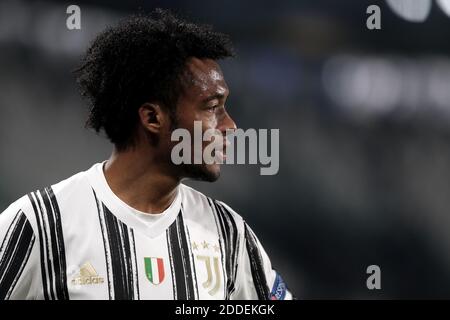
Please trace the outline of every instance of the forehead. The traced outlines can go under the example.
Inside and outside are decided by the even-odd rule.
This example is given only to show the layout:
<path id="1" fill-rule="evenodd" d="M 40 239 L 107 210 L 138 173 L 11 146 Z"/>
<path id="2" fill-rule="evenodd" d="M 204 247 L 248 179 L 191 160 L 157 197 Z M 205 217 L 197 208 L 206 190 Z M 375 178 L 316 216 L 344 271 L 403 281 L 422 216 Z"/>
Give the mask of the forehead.
<path id="1" fill-rule="evenodd" d="M 211 95 L 219 94 L 224 95 L 228 94 L 228 87 L 226 83 L 221 69 L 217 62 L 211 59 L 206 59 L 190 58 L 186 64 L 186 71 L 184 77 L 186 88 L 185 94 L 191 96 L 191 98 L 206 98 Z"/>

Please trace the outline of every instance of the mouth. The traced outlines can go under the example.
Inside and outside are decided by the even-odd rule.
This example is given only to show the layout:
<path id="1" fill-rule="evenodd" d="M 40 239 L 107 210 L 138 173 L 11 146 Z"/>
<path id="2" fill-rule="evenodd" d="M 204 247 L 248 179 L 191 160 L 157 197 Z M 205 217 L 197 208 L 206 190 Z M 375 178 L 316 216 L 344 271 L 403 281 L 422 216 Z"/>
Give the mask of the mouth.
<path id="1" fill-rule="evenodd" d="M 227 147 L 231 145 L 231 144 L 227 138 L 228 137 L 220 136 L 221 142 L 218 146 L 216 143 L 216 149 L 214 149 L 212 154 L 214 158 L 214 164 L 224 164 L 227 158 L 226 151 L 227 151 Z"/>
<path id="2" fill-rule="evenodd" d="M 227 148 L 231 145 L 230 141 L 229 141 L 227 136 L 225 136 L 223 140 L 222 151 L 218 151 L 217 153 L 219 157 L 222 161 L 222 163 L 224 163 L 227 157 L 226 152 L 227 154 Z"/>
<path id="3" fill-rule="evenodd" d="M 215 153 L 216 163 L 223 164 L 226 159 L 226 153 L 221 151 L 218 151 Z"/>
<path id="4" fill-rule="evenodd" d="M 223 161 L 225 161 L 227 157 L 226 152 L 227 154 L 227 149 L 231 144 L 231 143 L 226 135 L 223 140 L 223 147 L 222 152 L 219 152 L 221 155 Z"/>

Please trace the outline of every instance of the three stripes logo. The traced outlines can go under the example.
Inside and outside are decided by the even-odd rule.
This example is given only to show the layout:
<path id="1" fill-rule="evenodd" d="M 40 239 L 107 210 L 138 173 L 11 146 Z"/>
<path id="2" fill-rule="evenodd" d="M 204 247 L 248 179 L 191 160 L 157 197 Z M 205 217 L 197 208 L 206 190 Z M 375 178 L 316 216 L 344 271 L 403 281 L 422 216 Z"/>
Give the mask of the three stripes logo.
<path id="1" fill-rule="evenodd" d="M 75 285 L 83 285 L 100 284 L 104 282 L 104 279 L 98 275 L 98 274 L 94 268 L 91 263 L 87 262 L 80 268 L 79 272 L 72 280 L 72 284 Z"/>
<path id="2" fill-rule="evenodd" d="M 163 282 L 165 277 L 164 266 L 164 262 L 162 258 L 150 257 L 146 257 L 144 258 L 145 268 L 145 272 L 148 279 L 152 284 L 157 285 Z"/>

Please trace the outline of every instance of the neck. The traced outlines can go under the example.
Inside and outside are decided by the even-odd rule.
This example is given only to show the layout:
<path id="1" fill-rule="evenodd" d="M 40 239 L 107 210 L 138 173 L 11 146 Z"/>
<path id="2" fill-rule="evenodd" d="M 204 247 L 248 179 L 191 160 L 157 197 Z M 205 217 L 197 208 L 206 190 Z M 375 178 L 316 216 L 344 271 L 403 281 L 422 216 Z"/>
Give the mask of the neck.
<path id="1" fill-rule="evenodd" d="M 120 152 L 115 149 L 106 164 L 104 170 L 105 177 L 111 190 L 123 201 L 130 206 L 142 212 L 158 214 L 162 212 L 169 207 L 176 197 L 180 180 L 172 176 L 168 172 L 168 167 L 164 168 L 164 164 L 159 164 L 154 157 L 144 155 L 137 149 L 132 149 Z"/>

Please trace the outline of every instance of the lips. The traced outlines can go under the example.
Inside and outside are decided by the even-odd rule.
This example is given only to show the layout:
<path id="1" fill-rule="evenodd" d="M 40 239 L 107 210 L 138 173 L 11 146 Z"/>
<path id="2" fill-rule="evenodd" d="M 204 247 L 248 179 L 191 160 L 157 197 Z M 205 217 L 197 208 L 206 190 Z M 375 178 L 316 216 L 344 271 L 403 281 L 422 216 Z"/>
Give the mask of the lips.
<path id="1" fill-rule="evenodd" d="M 208 143 L 210 144 L 214 144 L 214 150 L 212 150 L 212 155 L 214 159 L 214 164 L 224 164 L 227 157 L 226 154 L 226 148 L 232 144 L 230 142 L 225 135 L 218 131 L 216 131 L 216 133 L 213 137 L 212 142 Z"/>
<path id="2" fill-rule="evenodd" d="M 226 154 L 227 146 L 228 148 L 231 144 L 230 141 L 229 141 L 227 136 L 225 136 L 223 140 L 224 142 L 223 146 L 221 147 L 223 147 L 223 151 L 222 152 L 220 151 L 218 152 L 220 157 L 222 158 L 222 162 L 224 162 L 226 159 Z"/>
<path id="3" fill-rule="evenodd" d="M 216 163 L 224 163 L 224 162 L 226 159 L 226 153 L 225 153 L 221 151 L 216 151 L 215 154 Z"/>
<path id="4" fill-rule="evenodd" d="M 224 138 L 224 151 L 226 148 L 227 147 L 231 145 L 231 143 L 226 135 Z"/>

